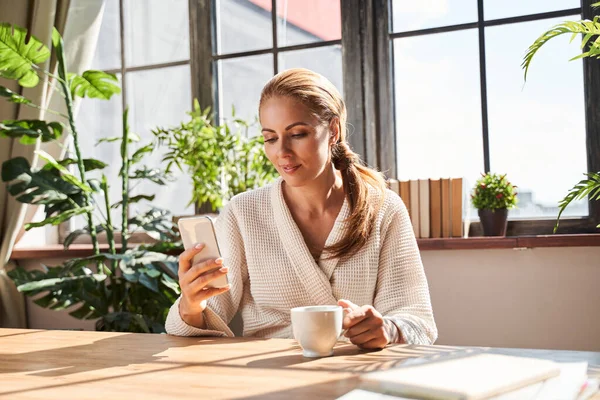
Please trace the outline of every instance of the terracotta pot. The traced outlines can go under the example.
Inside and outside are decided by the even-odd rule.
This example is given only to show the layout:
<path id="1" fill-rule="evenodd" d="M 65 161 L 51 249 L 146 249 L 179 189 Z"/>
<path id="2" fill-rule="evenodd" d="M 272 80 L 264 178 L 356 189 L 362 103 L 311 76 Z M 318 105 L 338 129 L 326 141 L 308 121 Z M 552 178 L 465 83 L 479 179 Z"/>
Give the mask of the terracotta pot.
<path id="1" fill-rule="evenodd" d="M 484 234 L 484 236 L 506 236 L 508 209 L 498 209 L 494 210 L 486 209 L 479 209 L 478 214 L 480 219 Z"/>

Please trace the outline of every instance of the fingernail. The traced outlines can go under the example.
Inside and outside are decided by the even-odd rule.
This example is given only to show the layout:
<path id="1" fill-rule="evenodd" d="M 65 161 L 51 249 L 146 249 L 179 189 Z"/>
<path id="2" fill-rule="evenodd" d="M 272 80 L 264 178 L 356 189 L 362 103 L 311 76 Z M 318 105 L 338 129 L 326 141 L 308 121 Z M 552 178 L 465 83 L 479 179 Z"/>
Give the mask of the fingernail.
<path id="1" fill-rule="evenodd" d="M 218 270 L 221 272 L 228 272 L 228 267 L 223 267 Z"/>
<path id="2" fill-rule="evenodd" d="M 217 258 L 215 261 L 216 264 L 222 264 L 224 260 L 222 259 L 224 258 Z"/>
<path id="3" fill-rule="evenodd" d="M 196 249 L 200 249 L 204 247 L 204 244 L 200 243 L 197 243 L 195 246 Z"/>

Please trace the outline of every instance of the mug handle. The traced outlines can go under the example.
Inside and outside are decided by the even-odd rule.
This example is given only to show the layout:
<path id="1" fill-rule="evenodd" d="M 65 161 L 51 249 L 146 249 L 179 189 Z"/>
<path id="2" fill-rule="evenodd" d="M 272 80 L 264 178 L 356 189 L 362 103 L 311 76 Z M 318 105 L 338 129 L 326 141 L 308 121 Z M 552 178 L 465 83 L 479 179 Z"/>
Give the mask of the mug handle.
<path id="1" fill-rule="evenodd" d="M 347 329 L 342 329 L 342 330 L 337 339 L 337 341 L 340 341 L 346 333 Z M 345 317 L 346 313 L 350 312 L 347 310 L 349 309 L 344 309 L 346 308 L 342 309 L 343 313 L 343 318 Z"/>

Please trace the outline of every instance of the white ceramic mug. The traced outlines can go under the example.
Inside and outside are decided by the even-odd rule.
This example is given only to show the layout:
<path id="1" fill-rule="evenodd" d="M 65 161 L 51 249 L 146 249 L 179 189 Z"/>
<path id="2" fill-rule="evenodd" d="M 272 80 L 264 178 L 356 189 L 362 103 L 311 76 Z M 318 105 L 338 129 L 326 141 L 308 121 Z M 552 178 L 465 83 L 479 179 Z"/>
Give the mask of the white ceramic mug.
<path id="1" fill-rule="evenodd" d="M 306 357 L 325 357 L 333 354 L 333 348 L 338 338 L 342 331 L 343 313 L 342 306 L 327 305 L 325 306 L 317 306 L 299 307 L 291 309 L 291 318 L 294 337 L 303 349 L 303 355 Z"/>

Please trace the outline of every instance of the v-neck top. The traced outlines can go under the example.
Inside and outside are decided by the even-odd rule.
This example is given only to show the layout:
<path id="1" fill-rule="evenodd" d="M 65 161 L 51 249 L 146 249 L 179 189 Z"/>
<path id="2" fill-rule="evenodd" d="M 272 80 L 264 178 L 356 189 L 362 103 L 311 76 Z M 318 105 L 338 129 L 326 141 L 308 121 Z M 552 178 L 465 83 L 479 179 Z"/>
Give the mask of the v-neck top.
<path id="1" fill-rule="evenodd" d="M 290 308 L 313 305 L 333 305 L 343 298 L 359 305 L 371 305 L 400 330 L 404 342 L 416 344 L 432 344 L 438 336 L 433 316 L 428 285 L 410 220 L 405 205 L 397 194 L 387 190 L 370 236 L 364 246 L 353 257 L 328 258 L 328 251 L 323 251 L 318 261 L 314 259 L 284 199 L 282 188 L 283 179 L 279 178 L 273 183 L 262 188 L 235 196 L 224 208 L 216 222 L 217 237 L 225 265 L 229 267 L 228 277 L 231 287 L 229 291 L 208 300 L 204 316 L 207 326 L 205 330 L 187 325 L 179 316 L 179 298 L 170 310 L 166 322 L 167 333 L 184 336 L 233 336 L 228 324 L 237 312 L 241 312 L 244 336 L 263 337 L 292 338 Z M 326 241 L 326 247 L 337 242 L 343 237 L 351 211 L 346 198 Z M 378 201 L 378 192 L 371 189 L 372 201 Z"/>

